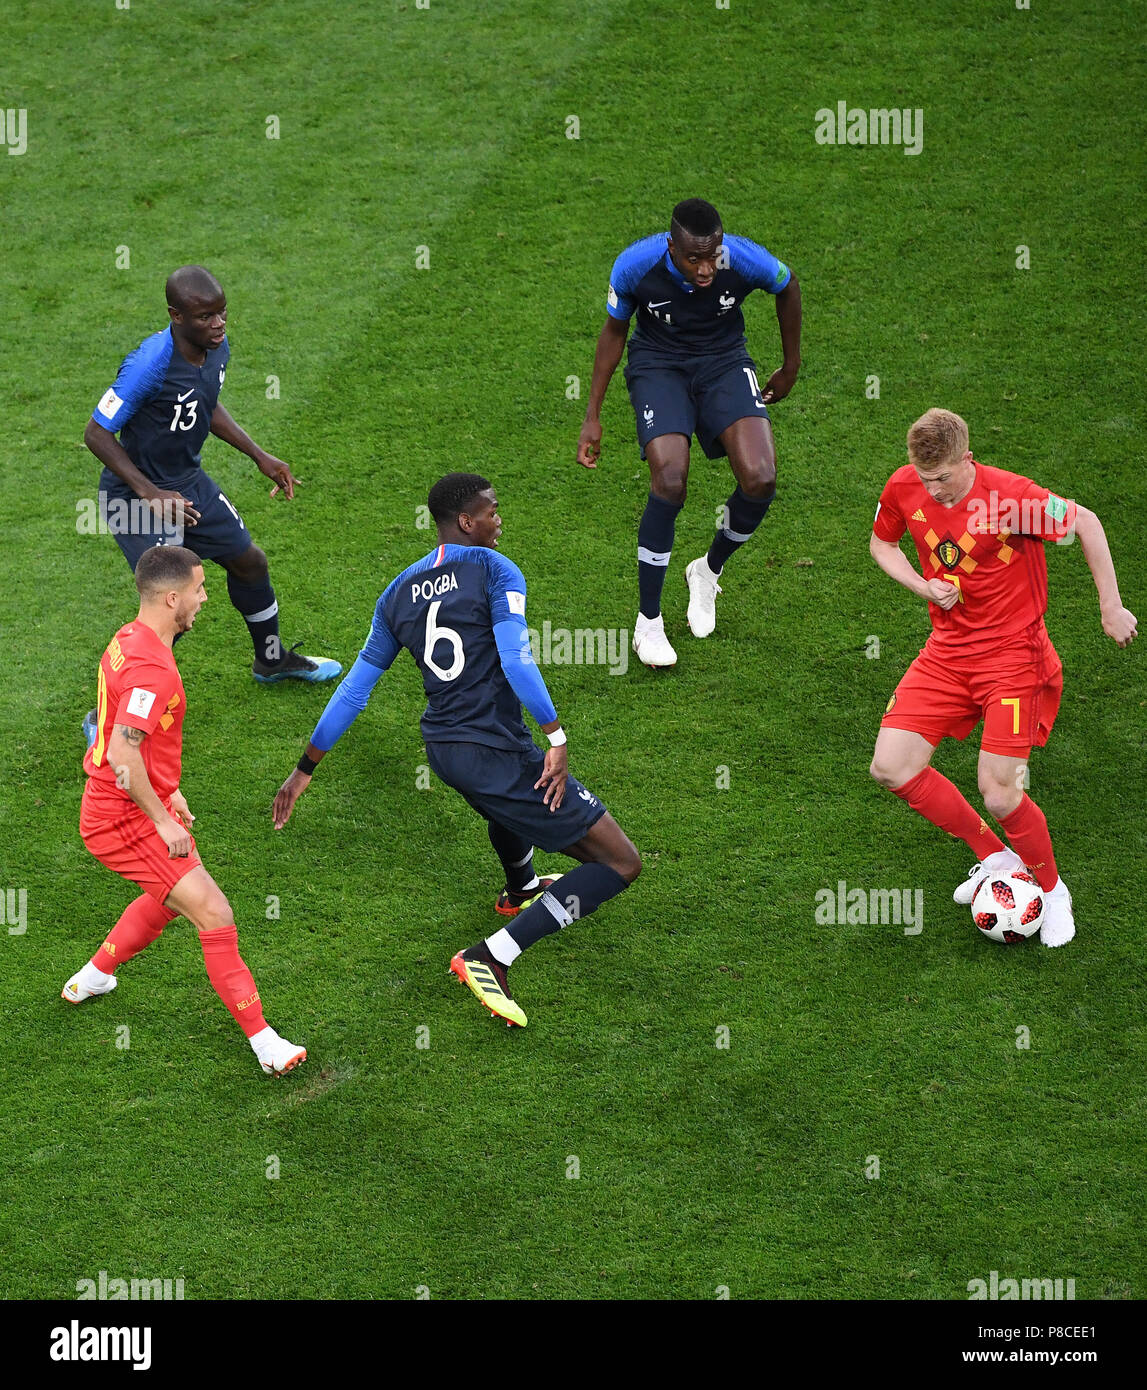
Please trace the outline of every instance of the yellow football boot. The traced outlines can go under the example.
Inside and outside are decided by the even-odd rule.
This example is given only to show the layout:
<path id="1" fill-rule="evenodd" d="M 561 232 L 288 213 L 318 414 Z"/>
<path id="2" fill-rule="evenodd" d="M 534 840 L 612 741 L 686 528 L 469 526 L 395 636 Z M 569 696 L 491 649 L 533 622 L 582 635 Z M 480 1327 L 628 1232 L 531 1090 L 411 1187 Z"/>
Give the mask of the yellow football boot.
<path id="1" fill-rule="evenodd" d="M 526 1015 L 514 1000 L 508 986 L 506 967 L 489 959 L 489 954 L 483 943 L 458 953 L 452 958 L 449 968 L 495 1016 L 505 1020 L 507 1026 L 527 1027 Z"/>

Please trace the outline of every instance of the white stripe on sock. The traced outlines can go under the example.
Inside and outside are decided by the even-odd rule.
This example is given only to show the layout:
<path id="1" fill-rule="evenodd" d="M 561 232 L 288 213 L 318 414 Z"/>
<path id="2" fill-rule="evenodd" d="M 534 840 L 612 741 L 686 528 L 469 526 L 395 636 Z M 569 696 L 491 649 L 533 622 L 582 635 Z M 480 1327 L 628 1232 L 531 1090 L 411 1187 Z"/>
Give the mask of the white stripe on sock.
<path id="1" fill-rule="evenodd" d="M 499 963 L 507 967 L 522 953 L 522 949 L 504 927 L 485 940 L 486 947 Z"/>
<path id="2" fill-rule="evenodd" d="M 243 614 L 245 621 L 249 624 L 266 621 L 278 614 L 278 605 L 276 600 L 267 608 L 253 614 Z"/>
<path id="3" fill-rule="evenodd" d="M 654 552 L 639 545 L 638 550 L 638 557 L 639 563 L 644 563 L 659 567 L 668 567 L 672 552 Z"/>
<path id="4" fill-rule="evenodd" d="M 542 896 L 541 901 L 562 928 L 571 924 L 574 920 L 559 900 L 548 890 Z"/>

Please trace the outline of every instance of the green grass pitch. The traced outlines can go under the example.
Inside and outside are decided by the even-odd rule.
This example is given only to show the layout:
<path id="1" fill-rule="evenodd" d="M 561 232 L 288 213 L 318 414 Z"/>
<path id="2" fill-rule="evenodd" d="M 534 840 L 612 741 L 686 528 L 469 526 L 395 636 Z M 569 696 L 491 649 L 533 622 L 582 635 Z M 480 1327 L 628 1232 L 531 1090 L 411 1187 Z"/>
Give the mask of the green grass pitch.
<path id="1" fill-rule="evenodd" d="M 961 411 L 979 460 L 1029 474 L 1094 508 L 1106 525 L 1127 606 L 1142 614 L 1143 121 L 1133 55 L 1142 3 L 962 0 L 943 6 L 646 0 L 389 3 L 75 4 L 43 0 L 8 15 L 0 106 L 26 112 L 26 152 L 0 155 L 3 448 L 0 884 L 27 918 L 0 928 L 5 1047 L 1 1296 L 73 1299 L 81 1278 L 182 1277 L 186 1298 L 691 1298 L 963 1299 L 976 1277 L 1074 1277 L 1078 1298 L 1143 1298 L 1143 652 L 1109 642 L 1079 547 L 1050 554 L 1049 630 L 1065 662 L 1066 694 L 1051 743 L 1032 757 L 1032 793 L 1047 813 L 1081 930 L 1066 950 L 985 944 L 949 897 L 969 858 L 867 777 L 869 754 L 886 697 L 927 634 L 924 607 L 879 573 L 866 552 L 872 512 L 913 418 L 935 403 Z M 635 537 L 647 483 L 620 374 L 607 397 L 603 463 L 592 473 L 573 462 L 611 260 L 687 195 L 711 198 L 730 230 L 761 240 L 797 271 L 805 298 L 804 367 L 791 397 L 773 409 L 781 485 L 768 522 L 727 568 L 715 635 L 702 645 L 686 635 L 683 564 L 706 547 L 731 476 L 697 452 L 665 595 L 677 670 L 544 667 L 570 738 L 571 768 L 603 797 L 645 856 L 644 876 L 622 899 L 532 951 L 513 972 L 529 1029 L 499 1028 L 445 972 L 450 955 L 495 927 L 496 866 L 479 820 L 441 784 L 421 789 L 420 682 L 403 656 L 279 834 L 268 809 L 328 697 L 325 688 L 254 686 L 248 637 L 212 566 L 208 606 L 178 654 L 189 698 L 183 782 L 204 860 L 231 899 L 269 1021 L 310 1048 L 305 1068 L 268 1082 L 208 983 L 193 930 L 181 922 L 124 971 L 117 995 L 69 1011 L 57 997 L 134 891 L 90 859 L 78 837 L 82 736 L 102 647 L 135 610 L 128 571 L 111 537 L 77 534 L 77 507 L 99 475 L 80 435 L 124 352 L 164 323 L 163 279 L 176 264 L 205 262 L 228 290 L 233 357 L 223 403 L 304 481 L 295 503 L 272 502 L 255 468 L 214 439 L 203 456 L 270 557 L 287 639 L 351 663 L 384 583 L 432 544 L 417 515 L 431 481 L 455 467 L 487 472 L 503 500 L 504 548 L 529 578 L 531 623 L 631 630 L 636 609 Z M 817 145 L 815 111 L 837 105 L 923 109 L 923 149 Z M 815 893 L 838 884 L 924 891 L 924 929 L 815 924 Z M 763 381 L 780 360 L 772 302 L 759 293 L 745 315 Z M 937 766 L 974 794 L 975 740 L 943 748 Z"/>

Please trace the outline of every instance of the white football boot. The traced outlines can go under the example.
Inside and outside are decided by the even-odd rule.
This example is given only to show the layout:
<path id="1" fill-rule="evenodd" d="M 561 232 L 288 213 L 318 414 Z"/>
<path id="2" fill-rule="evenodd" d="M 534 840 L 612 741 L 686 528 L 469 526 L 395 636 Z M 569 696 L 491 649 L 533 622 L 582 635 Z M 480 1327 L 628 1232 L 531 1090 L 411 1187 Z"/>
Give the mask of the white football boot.
<path id="1" fill-rule="evenodd" d="M 1060 876 L 1052 890 L 1045 892 L 1045 916 L 1039 932 L 1041 943 L 1049 947 L 1058 947 L 1071 941 L 1076 931 L 1072 907 L 1072 896 Z"/>
<path id="2" fill-rule="evenodd" d="M 305 1048 L 290 1042 L 279 1036 L 275 1030 L 268 1025 L 249 1039 L 263 1070 L 266 1075 L 281 1076 L 302 1064 L 306 1059 L 307 1053 Z"/>
<path id="3" fill-rule="evenodd" d="M 78 1004 L 90 998 L 110 993 L 118 986 L 118 978 L 113 974 L 106 976 L 106 985 L 91 981 L 93 976 L 104 974 L 93 967 L 86 966 L 70 978 L 61 991 L 61 998 L 72 1004 Z"/>
<path id="4" fill-rule="evenodd" d="M 668 641 L 664 629 L 663 615 L 659 614 L 656 619 L 649 619 L 639 612 L 635 622 L 632 646 L 634 651 L 642 663 L 652 668 L 673 667 L 677 661 L 677 654 Z"/>
<path id="5" fill-rule="evenodd" d="M 987 855 L 983 861 L 974 865 L 969 871 L 966 879 L 953 891 L 953 900 L 960 905 L 971 905 L 977 885 L 982 877 L 989 873 L 1000 872 L 1025 871 L 1025 865 L 1021 857 L 1008 846 L 1001 850 Z"/>
<path id="6" fill-rule="evenodd" d="M 722 592 L 717 576 L 711 570 L 705 555 L 686 565 L 685 576 L 689 592 L 689 603 L 687 613 L 688 626 L 696 638 L 707 638 L 715 629 L 715 596 Z"/>

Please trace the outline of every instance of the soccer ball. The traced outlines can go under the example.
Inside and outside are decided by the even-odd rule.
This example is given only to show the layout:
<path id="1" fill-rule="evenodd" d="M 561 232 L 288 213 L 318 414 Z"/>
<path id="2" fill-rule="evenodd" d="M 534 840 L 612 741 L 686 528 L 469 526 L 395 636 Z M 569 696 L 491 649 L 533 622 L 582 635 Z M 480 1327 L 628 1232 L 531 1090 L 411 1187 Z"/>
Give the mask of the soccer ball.
<path id="1" fill-rule="evenodd" d="M 1001 874 L 987 874 L 977 883 L 971 905 L 973 919 L 981 934 L 1000 943 L 1013 944 L 1025 940 L 1039 930 L 1045 916 L 1045 894 L 1036 881 L 1026 872 L 1015 871 Z"/>

